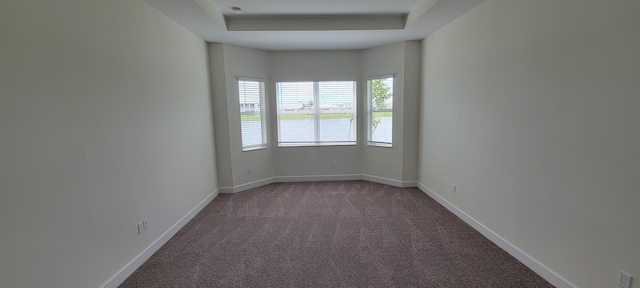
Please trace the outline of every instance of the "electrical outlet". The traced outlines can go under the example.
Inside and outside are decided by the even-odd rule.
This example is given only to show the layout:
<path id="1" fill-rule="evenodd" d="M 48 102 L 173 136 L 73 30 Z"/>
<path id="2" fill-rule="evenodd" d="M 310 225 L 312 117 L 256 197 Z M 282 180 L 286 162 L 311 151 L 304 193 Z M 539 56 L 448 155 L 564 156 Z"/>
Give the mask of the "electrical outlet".
<path id="1" fill-rule="evenodd" d="M 455 184 L 453 184 L 452 187 L 452 192 L 455 193 L 457 192 L 457 188 Z"/>
<path id="2" fill-rule="evenodd" d="M 137 225 L 138 230 L 138 234 L 142 234 L 144 231 L 144 227 L 143 222 L 139 222 Z"/>
<path id="3" fill-rule="evenodd" d="M 331 161 L 331 166 L 332 168 L 335 167 L 335 161 Z"/>
<path id="4" fill-rule="evenodd" d="M 247 170 L 247 174 L 252 174 L 252 169 L 250 168 L 248 169 Z"/>
<path id="5" fill-rule="evenodd" d="M 148 219 L 146 217 L 142 222 L 143 226 L 143 230 L 145 231 L 149 229 Z"/>
<path id="6" fill-rule="evenodd" d="M 631 284 L 633 277 L 629 274 L 625 272 L 621 271 L 620 270 L 620 274 L 618 286 L 624 288 L 631 288 Z"/>

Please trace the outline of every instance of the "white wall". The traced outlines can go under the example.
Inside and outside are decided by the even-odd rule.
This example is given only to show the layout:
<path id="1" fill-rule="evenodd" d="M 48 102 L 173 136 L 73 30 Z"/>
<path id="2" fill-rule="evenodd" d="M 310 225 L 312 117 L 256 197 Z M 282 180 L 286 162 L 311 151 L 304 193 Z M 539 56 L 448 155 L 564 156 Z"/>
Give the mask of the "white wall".
<path id="1" fill-rule="evenodd" d="M 3 0 L 0 11 L 2 43 L 0 47 L 0 207 L 0 287 L 98 287 L 122 268 L 217 188 L 205 42 L 141 1 L 120 0 L 104 1 L 35 1 Z M 147 216 L 150 222 L 150 229 L 138 236 L 136 224 Z"/>
<path id="2" fill-rule="evenodd" d="M 224 192 L 236 192 L 273 181 L 290 180 L 306 176 L 333 179 L 359 178 L 363 174 L 392 180 L 385 182 L 395 185 L 414 184 L 417 176 L 417 123 L 419 91 L 419 73 L 420 41 L 409 41 L 380 48 L 348 51 L 297 51 L 271 52 L 219 43 L 209 43 L 209 59 L 213 92 L 213 106 L 216 135 L 217 159 L 219 168 L 218 175 L 221 187 L 230 188 Z M 330 81 L 334 80 L 358 80 L 358 144 L 353 146 L 277 147 L 278 138 L 275 83 L 281 81 Z M 363 147 L 366 140 L 365 115 L 365 75 L 385 75 L 396 74 L 396 113 L 394 127 L 394 138 L 395 144 L 393 148 Z M 269 149 L 241 152 L 240 116 L 237 98 L 237 81 L 238 77 L 264 78 L 267 85 L 267 94 Z M 382 149 L 382 153 L 378 152 L 362 153 L 366 149 Z M 404 87 L 408 87 L 410 93 L 404 93 Z M 404 101 L 409 101 L 410 105 L 404 106 Z M 410 77 L 404 77 L 404 73 L 410 73 Z M 247 169 L 252 169 L 252 174 L 248 174 Z"/>
<path id="3" fill-rule="evenodd" d="M 511 243 L 579 287 L 586 288 L 616 287 L 619 269 L 640 277 L 640 231 L 638 227 L 640 195 L 640 80 L 640 1 L 565 0 L 511 1 L 488 0 L 472 11 L 428 37 L 423 43 L 419 181 Z M 449 191 L 454 182 L 459 190 L 455 195 Z"/>
<path id="4" fill-rule="evenodd" d="M 419 125 L 419 106 L 421 78 L 421 55 L 422 41 L 406 41 L 404 49 L 404 84 L 404 92 L 402 120 L 403 140 L 402 144 L 403 146 L 403 171 L 402 178 L 403 182 L 410 182 L 412 186 L 418 178 L 418 157 Z"/>
<path id="5" fill-rule="evenodd" d="M 212 108 L 215 136 L 215 149 L 217 164 L 217 174 L 218 182 L 220 187 L 233 187 L 233 163 L 231 149 L 231 132 L 229 128 L 228 94 L 227 79 L 225 64 L 224 44 L 218 43 L 208 43 L 208 55 L 210 74 Z"/>
<path id="6" fill-rule="evenodd" d="M 221 186 L 229 188 L 272 177 L 273 173 L 273 144 L 267 149 L 248 151 L 242 152 L 241 118 L 239 105 L 237 81 L 238 77 L 245 77 L 263 79 L 269 90 L 268 55 L 266 51 L 218 43 L 210 43 L 209 47 L 212 78 L 215 87 L 213 95 L 215 121 L 216 125 L 216 131 L 222 133 L 217 136 L 216 147 L 225 147 L 218 151 L 218 163 L 221 168 L 219 176 Z M 273 139 L 268 136 L 268 143 L 272 143 Z M 271 127 L 267 127 L 267 135 L 271 131 Z M 220 68 L 220 60 L 224 65 Z M 248 173 L 247 169 L 251 169 L 252 173 Z"/>
<path id="7" fill-rule="evenodd" d="M 360 51 L 330 51 L 316 52 L 312 51 L 294 52 L 269 52 L 270 77 L 273 83 L 281 81 L 316 81 L 349 80 L 359 81 L 360 77 Z M 360 144 L 353 146 L 292 147 L 274 148 L 275 176 L 305 176 L 322 175 L 361 174 Z M 275 91 L 275 86 L 271 85 L 269 94 L 273 97 L 270 98 L 272 121 L 271 120 L 273 146 L 277 147 L 277 133 Z M 362 112 L 358 110 L 358 129 L 362 128 L 360 116 Z M 331 167 L 331 161 L 335 161 L 335 167 Z M 358 142 L 360 143 L 364 140 L 359 138 Z M 362 86 L 357 87 L 360 91 Z"/>
<path id="8" fill-rule="evenodd" d="M 420 41 L 408 41 L 365 50 L 362 53 L 362 64 L 363 84 L 371 77 L 394 75 L 393 108 L 394 115 L 393 124 L 392 147 L 379 147 L 366 145 L 367 135 L 367 127 L 363 126 L 361 135 L 363 143 L 362 156 L 362 174 L 389 179 L 400 182 L 405 181 L 415 181 L 417 176 L 417 137 L 420 60 Z M 366 85 L 363 86 L 362 110 L 366 114 Z"/>
<path id="9" fill-rule="evenodd" d="M 419 91 L 419 73 L 420 41 L 410 41 L 382 47 L 364 50 L 342 51 L 299 51 L 271 52 L 217 43 L 209 44 L 211 79 L 213 86 L 214 115 L 217 133 L 216 142 L 218 163 L 220 167 L 218 176 L 222 187 L 235 187 L 234 191 L 252 187 L 254 181 L 273 179 L 294 179 L 287 177 L 310 176 L 330 176 L 359 177 L 364 174 L 391 180 L 389 184 L 400 185 L 415 182 L 417 175 L 417 123 Z M 275 91 L 275 83 L 281 81 L 328 81 L 333 80 L 359 80 L 358 95 L 358 144 L 353 146 L 282 147 L 277 147 L 278 136 Z M 366 136 L 365 119 L 365 75 L 375 76 L 395 74 L 396 112 L 393 148 L 365 147 Z M 267 89 L 269 149 L 246 152 L 241 151 L 240 117 L 238 108 L 236 80 L 240 76 L 266 79 Z M 408 87 L 411 93 L 404 93 L 404 87 Z M 411 77 L 404 78 L 404 73 L 410 73 Z M 404 101 L 409 101 L 410 105 L 404 106 Z M 252 169 L 252 174 L 247 174 L 247 169 Z M 367 152 L 378 149 L 382 151 Z"/>
<path id="10" fill-rule="evenodd" d="M 404 52 L 405 42 L 398 43 L 365 50 L 362 53 L 362 61 L 363 87 L 362 110 L 366 114 L 366 82 L 369 77 L 392 75 L 394 76 L 393 99 L 393 114 L 392 147 L 373 147 L 366 145 L 367 137 L 367 124 L 365 121 L 360 134 L 363 142 L 362 157 L 362 168 L 363 174 L 395 180 L 402 180 L 402 167 L 403 159 L 402 155 L 403 131 L 403 121 L 402 112 L 404 108 L 404 67 Z"/>
<path id="11" fill-rule="evenodd" d="M 234 162 L 233 169 L 233 174 L 234 184 L 241 183 L 246 183 L 271 177 L 274 175 L 273 168 L 273 160 L 272 145 L 267 149 L 242 152 L 242 148 L 240 107 L 239 106 L 237 81 L 238 77 L 246 77 L 263 79 L 268 86 L 269 78 L 268 55 L 266 51 L 235 46 L 224 44 L 227 89 L 228 103 L 228 110 L 230 114 L 229 123 L 232 158 Z M 273 143 L 273 139 L 269 135 L 271 128 L 267 126 L 268 143 Z M 266 103 L 266 110 L 268 111 L 270 103 Z M 268 122 L 271 115 L 266 114 Z M 248 174 L 247 169 L 251 169 L 251 174 Z"/>

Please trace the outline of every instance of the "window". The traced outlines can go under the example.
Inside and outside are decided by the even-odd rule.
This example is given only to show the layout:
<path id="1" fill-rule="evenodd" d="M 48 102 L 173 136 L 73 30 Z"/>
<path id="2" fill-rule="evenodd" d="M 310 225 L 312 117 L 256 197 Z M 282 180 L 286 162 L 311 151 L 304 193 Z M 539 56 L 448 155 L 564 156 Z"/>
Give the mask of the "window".
<path id="1" fill-rule="evenodd" d="M 368 110 L 368 145 L 375 146 L 392 147 L 393 101 L 393 76 L 387 76 L 373 79 L 367 80 Z"/>
<path id="2" fill-rule="evenodd" d="M 331 145 L 356 145 L 356 81 L 322 81 L 320 82 L 276 82 L 276 90 L 278 121 L 278 146 L 308 146 Z"/>
<path id="3" fill-rule="evenodd" d="M 239 78 L 238 83 L 239 99 L 241 119 L 242 149 L 245 151 L 267 148 L 267 140 L 265 128 L 266 127 L 265 106 L 265 81 Z"/>

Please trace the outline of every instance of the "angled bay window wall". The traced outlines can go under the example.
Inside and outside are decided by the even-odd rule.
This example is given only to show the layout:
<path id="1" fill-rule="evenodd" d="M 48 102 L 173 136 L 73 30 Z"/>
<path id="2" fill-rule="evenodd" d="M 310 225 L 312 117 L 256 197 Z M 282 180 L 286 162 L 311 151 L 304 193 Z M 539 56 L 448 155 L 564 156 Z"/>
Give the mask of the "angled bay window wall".
<path id="1" fill-rule="evenodd" d="M 239 102 L 241 121 L 242 147 L 243 151 L 262 149 L 267 147 L 267 142 L 265 106 L 265 82 L 260 79 L 238 78 Z"/>
<path id="2" fill-rule="evenodd" d="M 276 88 L 278 127 L 278 143 L 279 147 L 296 146 L 354 145 L 356 145 L 356 81 L 328 81 L 310 82 L 276 82 Z"/>

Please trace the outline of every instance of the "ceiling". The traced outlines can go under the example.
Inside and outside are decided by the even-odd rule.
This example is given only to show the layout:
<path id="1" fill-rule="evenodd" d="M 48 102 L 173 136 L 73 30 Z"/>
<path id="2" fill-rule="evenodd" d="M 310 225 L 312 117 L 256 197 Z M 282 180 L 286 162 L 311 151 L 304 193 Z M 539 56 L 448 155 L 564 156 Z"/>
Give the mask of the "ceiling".
<path id="1" fill-rule="evenodd" d="M 218 42 L 267 50 L 323 50 L 364 49 L 409 40 L 422 39 L 477 6 L 486 0 L 143 0 L 208 42 Z M 238 7 L 242 9 L 242 14 L 235 14 L 230 7 Z"/>

